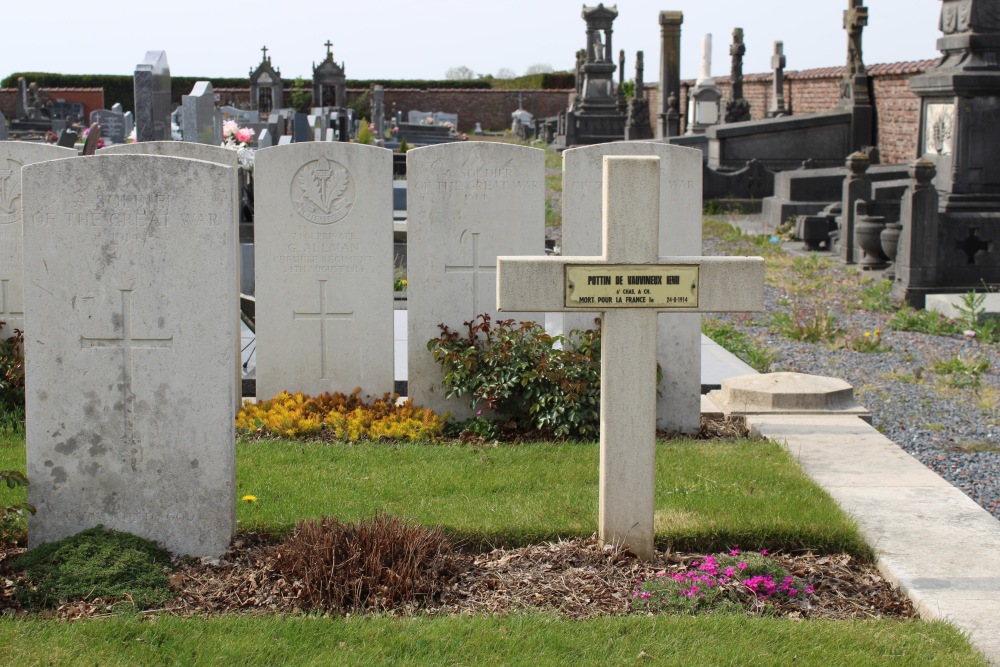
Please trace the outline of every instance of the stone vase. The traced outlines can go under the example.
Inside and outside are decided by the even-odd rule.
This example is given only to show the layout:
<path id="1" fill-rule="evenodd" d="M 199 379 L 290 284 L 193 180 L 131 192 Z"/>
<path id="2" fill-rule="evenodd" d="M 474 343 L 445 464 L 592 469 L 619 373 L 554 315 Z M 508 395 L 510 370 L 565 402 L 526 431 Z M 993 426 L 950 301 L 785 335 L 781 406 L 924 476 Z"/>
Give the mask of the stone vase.
<path id="1" fill-rule="evenodd" d="M 888 258 L 890 265 L 886 272 L 886 278 L 890 279 L 894 279 L 896 258 L 899 240 L 902 230 L 902 223 L 895 221 L 887 224 L 880 234 L 881 246 L 884 255 Z"/>
<path id="2" fill-rule="evenodd" d="M 881 235 L 885 227 L 885 218 L 881 216 L 875 216 L 864 214 L 858 216 L 855 222 L 855 238 L 859 247 L 864 251 L 864 256 L 859 263 L 860 267 L 865 270 L 874 270 L 886 268 L 888 257 L 883 253 Z"/>

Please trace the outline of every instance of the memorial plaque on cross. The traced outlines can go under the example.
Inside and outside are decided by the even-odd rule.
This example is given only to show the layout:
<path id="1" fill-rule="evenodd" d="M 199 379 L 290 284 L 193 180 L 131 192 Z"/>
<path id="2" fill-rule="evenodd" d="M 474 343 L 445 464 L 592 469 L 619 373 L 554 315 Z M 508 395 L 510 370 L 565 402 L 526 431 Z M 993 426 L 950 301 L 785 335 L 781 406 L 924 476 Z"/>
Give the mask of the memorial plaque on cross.
<path id="1" fill-rule="evenodd" d="M 547 312 L 598 311 L 602 314 L 601 377 L 599 539 L 604 543 L 626 545 L 641 558 L 652 559 L 654 522 L 657 312 L 750 312 L 763 310 L 764 260 L 758 257 L 658 257 L 658 245 L 660 166 L 658 157 L 608 157 L 604 158 L 603 189 L 603 254 L 598 257 L 499 257 L 497 261 L 497 311 Z"/>

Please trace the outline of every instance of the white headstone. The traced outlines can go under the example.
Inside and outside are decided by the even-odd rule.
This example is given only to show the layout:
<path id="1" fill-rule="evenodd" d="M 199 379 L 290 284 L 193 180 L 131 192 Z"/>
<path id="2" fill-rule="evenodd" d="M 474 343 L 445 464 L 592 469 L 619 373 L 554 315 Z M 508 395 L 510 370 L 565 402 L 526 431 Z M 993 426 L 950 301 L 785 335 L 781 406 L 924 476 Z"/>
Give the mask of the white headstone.
<path id="1" fill-rule="evenodd" d="M 760 258 L 658 256 L 657 241 L 660 232 L 659 193 L 661 170 L 658 157 L 605 157 L 603 184 L 603 251 L 601 256 L 524 258 L 498 257 L 497 302 L 499 311 L 572 311 L 598 307 L 602 312 L 601 367 L 601 440 L 599 494 L 599 539 L 606 544 L 626 545 L 643 559 L 652 559 L 654 549 L 655 469 L 657 311 L 676 310 L 687 312 L 752 311 L 763 309 L 764 261 Z"/>
<path id="2" fill-rule="evenodd" d="M 151 141 L 138 143 L 113 145 L 97 151 L 98 155 L 148 155 L 198 160 L 209 162 L 232 168 L 233 188 L 237 202 L 240 202 L 238 171 L 238 151 L 208 144 L 176 141 Z M 243 282 L 240 275 L 242 268 L 241 251 L 238 241 L 233 248 L 237 273 L 237 286 Z M 239 385 L 242 378 L 241 360 L 239 353 L 235 360 L 234 372 Z M 240 212 L 238 203 L 234 210 L 234 216 L 232 224 L 238 235 Z M 241 331 L 237 330 L 233 343 L 237 350 L 242 349 Z M 236 409 L 242 406 L 242 395 L 236 395 Z M 239 308 L 238 300 L 234 307 Z"/>
<path id="3" fill-rule="evenodd" d="M 7 338 L 13 335 L 15 328 L 24 331 L 23 282 L 23 251 L 21 181 L 21 167 L 27 165 L 49 160 L 74 157 L 78 155 L 75 149 L 43 144 L 18 141 L 2 141 L 0 145 L 0 320 L 5 324 L 0 330 L 0 338 Z"/>
<path id="4" fill-rule="evenodd" d="M 659 206 L 660 215 L 658 246 L 660 254 L 700 255 L 702 242 L 702 153 L 698 150 L 656 142 L 616 142 L 570 149 L 563 152 L 563 191 L 562 254 L 569 256 L 599 255 L 602 247 L 601 188 L 604 156 L 656 156 L 660 157 Z M 691 433 L 700 429 L 701 361 L 701 316 L 694 313 L 666 313 L 660 315 L 658 358 L 663 374 L 661 395 L 657 401 L 657 427 L 663 430 Z M 597 313 L 564 313 L 563 332 L 593 328 Z"/>
<path id="5" fill-rule="evenodd" d="M 225 552 L 235 531 L 234 405 L 240 388 L 232 371 L 239 355 L 232 342 L 238 335 L 234 213 L 233 169 L 205 162 L 140 155 L 107 155 L 41 163 L 23 168 L 25 232 L 27 470 L 30 480 L 29 499 L 38 512 L 28 520 L 31 546 L 61 538 L 98 524 L 156 540 L 174 553 L 216 557 Z"/>
<path id="6" fill-rule="evenodd" d="M 471 415 L 468 399 L 446 400 L 442 369 L 427 349 L 427 342 L 440 335 L 440 323 L 461 331 L 464 323 L 485 312 L 495 318 L 495 277 L 496 257 L 501 254 L 544 255 L 544 152 L 538 149 L 490 142 L 464 142 L 413 149 L 407 153 L 407 204 L 408 246 L 407 256 L 408 362 L 408 395 L 420 404 L 441 413 L 450 411 L 455 418 Z M 504 317 L 519 318 L 518 312 Z"/>
<path id="7" fill-rule="evenodd" d="M 301 391 L 311 395 L 337 391 L 349 393 L 357 386 L 366 394 L 379 395 L 393 391 L 393 296 L 392 151 L 375 147 L 337 142 L 309 142 L 258 150 L 255 159 L 255 247 L 257 398 L 268 399 L 282 391 Z"/>

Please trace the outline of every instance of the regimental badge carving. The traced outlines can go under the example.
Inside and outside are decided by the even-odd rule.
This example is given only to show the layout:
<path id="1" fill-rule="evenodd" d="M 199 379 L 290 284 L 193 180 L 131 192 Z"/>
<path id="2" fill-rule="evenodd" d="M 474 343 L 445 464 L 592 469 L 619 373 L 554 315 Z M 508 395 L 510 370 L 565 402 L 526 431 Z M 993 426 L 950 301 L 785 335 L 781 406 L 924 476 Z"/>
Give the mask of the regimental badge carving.
<path id="1" fill-rule="evenodd" d="M 21 196 L 20 175 L 21 163 L 11 159 L 0 160 L 0 225 L 21 222 Z"/>
<path id="2" fill-rule="evenodd" d="M 355 187 L 350 172 L 342 165 L 324 157 L 301 166 L 293 178 L 291 188 L 291 197 L 296 212 L 308 221 L 318 224 L 332 224 L 344 219 L 349 213 L 355 201 Z"/>
<path id="3" fill-rule="evenodd" d="M 954 103 L 931 103 L 926 105 L 925 112 L 925 137 L 924 154 L 951 155 L 953 146 L 954 108 Z"/>

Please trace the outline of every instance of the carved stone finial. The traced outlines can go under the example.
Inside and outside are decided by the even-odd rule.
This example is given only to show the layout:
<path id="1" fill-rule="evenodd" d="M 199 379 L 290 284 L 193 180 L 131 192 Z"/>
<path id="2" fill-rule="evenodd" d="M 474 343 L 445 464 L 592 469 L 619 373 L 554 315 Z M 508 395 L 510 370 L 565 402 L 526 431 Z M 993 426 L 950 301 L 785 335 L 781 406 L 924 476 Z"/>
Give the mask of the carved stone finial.
<path id="1" fill-rule="evenodd" d="M 916 189 L 923 189 L 931 187 L 931 182 L 936 175 L 936 167 L 933 161 L 927 158 L 920 158 L 913 162 L 908 170 L 910 177 L 916 181 Z"/>
<path id="2" fill-rule="evenodd" d="M 867 171 L 870 166 L 870 158 L 866 153 L 858 151 L 849 155 L 846 161 L 846 165 L 854 176 L 861 176 Z"/>

